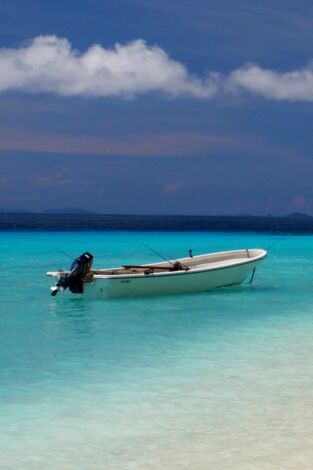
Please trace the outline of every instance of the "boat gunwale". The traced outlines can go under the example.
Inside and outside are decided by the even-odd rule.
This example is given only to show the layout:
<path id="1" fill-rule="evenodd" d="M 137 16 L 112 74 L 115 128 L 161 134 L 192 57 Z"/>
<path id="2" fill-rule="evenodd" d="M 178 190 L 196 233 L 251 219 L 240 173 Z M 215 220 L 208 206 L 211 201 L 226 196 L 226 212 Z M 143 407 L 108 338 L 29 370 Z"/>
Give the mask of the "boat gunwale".
<path id="1" fill-rule="evenodd" d="M 249 258 L 248 257 L 234 263 L 229 264 L 225 266 L 209 266 L 185 270 L 184 269 L 175 271 L 167 271 L 160 273 L 154 273 L 152 272 L 148 274 L 144 273 L 122 274 L 95 274 L 93 277 L 94 280 L 100 279 L 109 280 L 117 280 L 121 279 L 125 280 L 130 279 L 153 279 L 159 277 L 169 276 L 186 275 L 197 274 L 205 272 L 210 272 L 227 269 L 252 263 L 266 258 L 268 254 L 267 250 L 259 249 L 249 249 L 252 250 L 258 250 L 262 252 L 256 256 Z M 210 253 L 209 255 L 221 254 L 228 253 L 237 253 L 246 250 L 237 250 L 229 252 L 222 252 Z M 182 262 L 191 258 L 181 258 L 176 261 Z M 202 257 L 207 255 L 198 255 L 193 257 L 193 259 L 197 257 Z M 118 269 L 120 268 L 112 268 L 112 270 Z"/>

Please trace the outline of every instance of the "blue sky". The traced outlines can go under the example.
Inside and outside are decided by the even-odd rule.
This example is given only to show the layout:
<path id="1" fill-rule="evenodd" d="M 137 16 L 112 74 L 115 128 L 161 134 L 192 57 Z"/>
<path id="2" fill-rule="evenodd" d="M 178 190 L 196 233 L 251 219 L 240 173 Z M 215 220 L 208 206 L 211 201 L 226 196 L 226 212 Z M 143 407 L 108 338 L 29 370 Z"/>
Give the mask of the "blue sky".
<path id="1" fill-rule="evenodd" d="M 0 207 L 33 210 L 74 207 L 108 213 L 197 214 L 284 214 L 297 211 L 313 214 L 312 170 L 313 66 L 313 5 L 308 1 L 247 1 L 131 0 L 21 1 L 13 0 L 0 6 Z"/>

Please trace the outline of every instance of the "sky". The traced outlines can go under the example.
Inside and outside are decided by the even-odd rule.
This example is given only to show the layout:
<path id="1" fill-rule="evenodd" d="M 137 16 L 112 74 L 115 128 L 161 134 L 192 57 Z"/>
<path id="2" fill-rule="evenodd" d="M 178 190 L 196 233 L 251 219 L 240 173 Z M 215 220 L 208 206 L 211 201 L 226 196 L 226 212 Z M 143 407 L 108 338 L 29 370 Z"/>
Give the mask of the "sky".
<path id="1" fill-rule="evenodd" d="M 313 5 L 311 1 L 262 0 L 54 0 L 12 0 L 0 3 L 0 208 L 37 211 L 75 207 L 107 214 L 181 214 L 208 215 L 225 214 L 282 215 L 297 212 L 313 213 L 313 128 Z"/>

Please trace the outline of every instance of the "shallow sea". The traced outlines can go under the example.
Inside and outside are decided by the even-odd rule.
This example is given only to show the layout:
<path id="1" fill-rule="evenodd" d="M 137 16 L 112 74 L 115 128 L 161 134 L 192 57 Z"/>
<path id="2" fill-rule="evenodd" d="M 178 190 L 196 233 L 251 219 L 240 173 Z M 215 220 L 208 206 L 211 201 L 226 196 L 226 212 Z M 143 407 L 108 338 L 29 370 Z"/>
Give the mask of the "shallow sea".
<path id="1" fill-rule="evenodd" d="M 5 469 L 172 470 L 311 470 L 313 466 L 313 301 L 313 237 L 250 233 L 160 232 L 41 232 L 0 232 L 0 253 L 2 264 L 0 298 L 0 469 Z M 157 261 L 157 257 L 144 247 L 143 242 L 169 257 L 184 257 L 192 247 L 195 253 L 251 247 L 269 248 L 269 257 L 257 270 L 253 284 L 203 293 L 118 300 L 88 300 L 81 298 L 51 297 L 45 271 L 68 266 L 72 261 L 55 249 L 57 248 L 75 257 L 87 250 L 95 255 L 95 267 Z"/>

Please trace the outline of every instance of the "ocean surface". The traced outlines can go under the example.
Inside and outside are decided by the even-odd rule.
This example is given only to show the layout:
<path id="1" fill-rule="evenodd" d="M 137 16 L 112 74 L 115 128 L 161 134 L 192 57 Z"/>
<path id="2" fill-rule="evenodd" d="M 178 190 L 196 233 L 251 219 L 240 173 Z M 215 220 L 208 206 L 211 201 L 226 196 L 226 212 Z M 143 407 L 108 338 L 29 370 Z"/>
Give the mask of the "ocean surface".
<path id="1" fill-rule="evenodd" d="M 0 231 L 0 252 L 2 264 L 0 301 L 0 470 L 75 470 L 313 470 L 313 236 L 263 233 L 187 231 L 183 232 L 163 231 L 81 231 L 71 232 Z M 255 283 L 203 293 L 118 300 L 88 300 L 81 298 L 51 297 L 49 291 L 50 281 L 45 276 L 45 271 L 69 267 L 71 260 L 57 250 L 61 250 L 74 257 L 87 250 L 95 255 L 95 267 L 158 261 L 156 255 L 145 248 L 143 243 L 172 258 L 185 256 L 190 248 L 197 254 L 213 251 L 252 247 L 269 248 L 269 258 L 256 270 Z"/>

